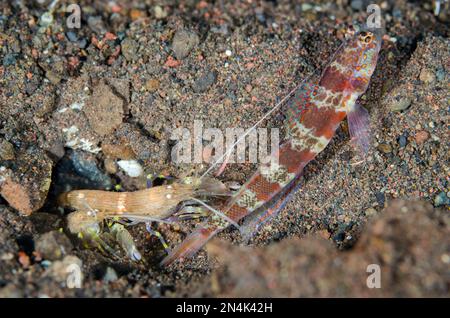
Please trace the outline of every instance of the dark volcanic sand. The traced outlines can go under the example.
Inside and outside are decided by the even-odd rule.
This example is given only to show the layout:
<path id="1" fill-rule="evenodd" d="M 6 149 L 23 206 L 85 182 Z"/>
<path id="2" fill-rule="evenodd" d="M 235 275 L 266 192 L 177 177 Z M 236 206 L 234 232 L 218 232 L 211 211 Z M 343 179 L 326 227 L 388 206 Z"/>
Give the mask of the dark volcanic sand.
<path id="1" fill-rule="evenodd" d="M 86 249 L 65 230 L 65 221 L 54 200 L 57 194 L 73 188 L 111 188 L 119 183 L 125 191 L 145 188 L 147 173 L 181 176 L 199 174 L 206 168 L 193 165 L 174 165 L 170 160 L 172 130 L 177 127 L 192 128 L 194 119 L 202 119 L 205 128 L 249 127 L 312 71 L 320 68 L 342 41 L 347 26 L 354 21 L 364 22 L 366 1 L 338 1 L 292 4 L 288 1 L 218 1 L 214 3 L 188 1 L 178 4 L 174 1 L 116 1 L 117 6 L 111 6 L 109 1 L 78 1 L 82 10 L 81 29 L 67 29 L 65 7 L 70 1 L 59 1 L 51 22 L 41 18 L 49 6 L 32 1 L 3 1 L 0 8 L 0 297 L 127 296 L 449 296 L 449 140 L 448 136 L 450 51 L 448 8 L 435 18 L 431 1 L 379 1 L 386 30 L 379 62 L 369 89 L 360 102 L 370 111 L 373 136 L 372 147 L 366 162 L 358 166 L 348 136 L 348 127 L 344 122 L 328 147 L 305 170 L 304 185 L 278 217 L 262 229 L 246 247 L 238 247 L 242 240 L 236 229 L 229 229 L 191 260 L 164 270 L 157 265 L 165 254 L 157 239 L 148 235 L 141 224 L 130 229 L 146 262 L 137 264 L 124 257 L 117 259 L 93 249 Z M 161 225 L 157 227 L 172 247 L 180 243 L 196 222 L 187 222 L 177 226 Z M 72 263 L 80 264 L 84 278 L 81 289 L 66 288 L 66 267 Z M 243 182 L 254 167 L 247 165 L 230 165 L 221 180 Z M 129 178 L 117 165 L 118 160 L 138 159 L 145 171 L 140 178 Z M 379 264 L 382 272 L 382 289 L 368 289 L 366 283 L 368 264 Z M 263 127 L 283 127 L 283 116 L 280 111 L 263 123 Z"/>

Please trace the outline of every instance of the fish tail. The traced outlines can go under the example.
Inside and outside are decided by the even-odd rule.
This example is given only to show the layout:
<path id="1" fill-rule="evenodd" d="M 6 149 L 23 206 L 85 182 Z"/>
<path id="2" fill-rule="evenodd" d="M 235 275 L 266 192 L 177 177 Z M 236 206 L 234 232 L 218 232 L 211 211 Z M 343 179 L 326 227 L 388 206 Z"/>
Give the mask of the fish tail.
<path id="1" fill-rule="evenodd" d="M 168 256 L 163 259 L 160 264 L 163 266 L 167 266 L 172 264 L 176 261 L 191 257 L 207 243 L 219 230 L 219 228 L 207 228 L 202 225 L 200 225 L 190 234 L 184 239 L 182 243 L 170 252 Z"/>

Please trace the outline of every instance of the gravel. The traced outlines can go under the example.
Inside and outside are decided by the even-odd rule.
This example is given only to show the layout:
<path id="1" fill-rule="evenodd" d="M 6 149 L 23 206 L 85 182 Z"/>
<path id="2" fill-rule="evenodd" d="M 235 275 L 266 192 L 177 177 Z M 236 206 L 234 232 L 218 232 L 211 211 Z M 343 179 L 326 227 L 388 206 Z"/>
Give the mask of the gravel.
<path id="1" fill-rule="evenodd" d="M 214 251 L 209 247 L 191 259 L 167 269 L 157 266 L 165 253 L 157 238 L 148 236 L 143 224 L 129 228 L 147 264 L 131 262 L 123 256 L 116 258 L 94 249 L 85 249 L 79 240 L 65 231 L 65 212 L 57 207 L 56 198 L 61 192 L 73 189 L 113 189 L 131 191 L 146 188 L 147 175 L 167 175 L 178 177 L 200 175 L 207 166 L 175 164 L 170 160 L 174 142 L 171 138 L 175 128 L 193 129 L 193 120 L 202 120 L 205 128 L 250 127 L 314 70 L 321 69 L 342 41 L 348 24 L 365 19 L 367 1 L 322 1 L 299 4 L 281 1 L 205 2 L 187 2 L 182 6 L 170 1 L 161 1 L 154 5 L 139 0 L 110 2 L 78 1 L 83 15 L 80 29 L 68 30 L 59 3 L 54 14 L 47 13 L 47 6 L 1 2 L 0 41 L 0 106 L 0 295 L 27 297 L 105 297 L 255 295 L 271 278 L 280 285 L 269 285 L 264 295 L 389 296 L 449 296 L 443 267 L 448 259 L 448 220 L 441 215 L 449 205 L 448 124 L 449 43 L 448 9 L 434 16 L 431 1 L 381 1 L 386 32 L 378 65 L 368 90 L 359 102 L 370 112 L 372 145 L 365 163 L 354 164 L 355 154 L 348 137 L 348 126 L 344 122 L 325 151 L 305 168 L 303 184 L 283 211 L 257 233 L 244 251 L 234 246 L 242 242 L 238 232 L 231 228 L 218 236 L 224 245 Z M 380 261 L 388 279 L 380 292 L 350 281 L 352 276 L 365 281 L 367 263 Z M 198 221 L 193 220 L 174 225 L 155 225 L 172 247 L 180 243 Z M 255 169 L 250 165 L 229 165 L 220 180 L 242 184 Z M 66 267 L 73 263 L 80 267 L 83 277 L 81 289 L 60 288 L 67 283 Z M 143 167 L 139 177 L 130 177 L 116 165 L 119 160 L 133 160 Z M 276 112 L 263 123 L 263 127 L 284 129 L 284 113 Z M 236 255 L 256 260 L 242 271 L 243 262 L 235 261 Z M 280 264 L 291 264 L 287 281 L 280 269 Z M 108 268 L 115 269 L 116 278 L 103 280 Z M 40 253 L 47 244 L 42 235 L 49 235 L 47 260 Z M 61 253 L 59 238 L 66 242 L 65 254 Z M 423 212 L 402 213 L 416 206 Z M 238 281 L 238 274 L 247 278 Z"/>

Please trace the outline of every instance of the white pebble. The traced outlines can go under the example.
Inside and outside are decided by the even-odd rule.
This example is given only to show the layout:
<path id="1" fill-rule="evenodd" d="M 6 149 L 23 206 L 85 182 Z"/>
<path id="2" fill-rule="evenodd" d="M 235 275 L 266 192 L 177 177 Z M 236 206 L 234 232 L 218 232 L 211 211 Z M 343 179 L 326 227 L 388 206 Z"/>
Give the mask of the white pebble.
<path id="1" fill-rule="evenodd" d="M 143 169 L 141 165 L 135 160 L 121 160 L 117 162 L 120 168 L 126 172 L 130 177 L 138 177 L 143 174 Z"/>

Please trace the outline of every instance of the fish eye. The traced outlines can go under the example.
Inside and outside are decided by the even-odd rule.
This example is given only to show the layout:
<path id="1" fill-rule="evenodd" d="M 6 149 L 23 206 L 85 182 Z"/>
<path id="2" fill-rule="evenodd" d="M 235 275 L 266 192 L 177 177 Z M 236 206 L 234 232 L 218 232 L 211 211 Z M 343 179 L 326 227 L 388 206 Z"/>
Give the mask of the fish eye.
<path id="1" fill-rule="evenodd" d="M 366 44 L 368 44 L 372 42 L 373 38 L 373 34 L 369 32 L 361 32 L 359 36 L 360 41 Z"/>

